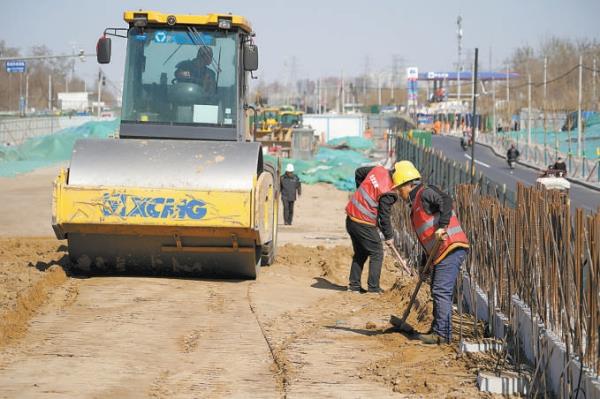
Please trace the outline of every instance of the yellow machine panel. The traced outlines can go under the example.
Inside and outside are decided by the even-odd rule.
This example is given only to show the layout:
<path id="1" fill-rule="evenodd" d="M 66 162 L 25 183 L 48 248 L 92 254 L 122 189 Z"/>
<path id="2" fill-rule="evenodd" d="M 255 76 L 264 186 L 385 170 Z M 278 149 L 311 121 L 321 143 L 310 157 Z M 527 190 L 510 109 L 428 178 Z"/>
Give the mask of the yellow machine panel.
<path id="1" fill-rule="evenodd" d="M 206 26 L 209 25 L 218 26 L 219 19 L 224 18 L 231 20 L 231 25 L 240 28 L 249 33 L 252 31 L 251 25 L 247 19 L 242 16 L 225 14 L 214 14 L 214 13 L 203 15 L 179 14 L 169 14 L 148 10 L 141 10 L 137 11 L 125 11 L 123 17 L 126 22 L 134 22 L 137 16 L 146 15 L 149 23 L 163 24 L 167 24 L 170 16 L 175 17 L 175 23 L 180 24 Z"/>
<path id="2" fill-rule="evenodd" d="M 55 212 L 56 224 L 67 224 L 92 225 L 99 224 L 124 225 L 210 227 L 223 227 L 252 228 L 252 192 L 208 192 L 188 190 L 98 187 L 74 187 L 66 185 L 64 170 L 59 176 L 55 184 Z"/>

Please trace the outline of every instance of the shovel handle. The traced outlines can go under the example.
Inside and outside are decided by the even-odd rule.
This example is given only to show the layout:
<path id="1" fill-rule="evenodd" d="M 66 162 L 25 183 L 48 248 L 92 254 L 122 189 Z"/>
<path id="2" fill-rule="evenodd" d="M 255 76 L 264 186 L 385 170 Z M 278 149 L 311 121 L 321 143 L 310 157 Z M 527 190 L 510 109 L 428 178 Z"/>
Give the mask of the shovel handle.
<path id="1" fill-rule="evenodd" d="M 402 268 L 408 275 L 412 276 L 412 273 L 402 258 L 400 254 L 394 245 L 392 245 L 388 247 L 390 247 L 396 259 L 399 263 Z"/>
<path id="2" fill-rule="evenodd" d="M 403 314 L 401 319 L 400 324 L 404 324 L 409 315 L 418 293 L 426 275 L 431 268 L 436 255 L 443 240 L 438 238 L 435 243 L 430 255 L 421 273 L 419 273 L 419 278 L 414 290 L 411 296 L 410 301 Z"/>

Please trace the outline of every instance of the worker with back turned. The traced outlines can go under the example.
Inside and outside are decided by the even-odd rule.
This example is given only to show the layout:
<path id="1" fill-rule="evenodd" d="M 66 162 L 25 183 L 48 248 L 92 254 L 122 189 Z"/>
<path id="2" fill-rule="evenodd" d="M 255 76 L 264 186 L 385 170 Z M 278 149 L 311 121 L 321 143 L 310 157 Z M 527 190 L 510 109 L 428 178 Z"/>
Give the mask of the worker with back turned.
<path id="1" fill-rule="evenodd" d="M 397 193 L 394 192 L 394 188 L 397 184 L 393 179 L 390 171 L 382 166 L 358 168 L 355 173 L 355 180 L 357 189 L 350 199 L 345 209 L 347 215 L 346 222 L 346 229 L 350 236 L 354 252 L 350 270 L 348 291 L 357 292 L 365 292 L 361 285 L 361 277 L 364 264 L 369 259 L 368 292 L 378 294 L 383 292 L 379 284 L 384 254 L 380 230 L 387 246 L 393 245 L 393 230 L 390 218 L 393 204 L 397 201 Z"/>

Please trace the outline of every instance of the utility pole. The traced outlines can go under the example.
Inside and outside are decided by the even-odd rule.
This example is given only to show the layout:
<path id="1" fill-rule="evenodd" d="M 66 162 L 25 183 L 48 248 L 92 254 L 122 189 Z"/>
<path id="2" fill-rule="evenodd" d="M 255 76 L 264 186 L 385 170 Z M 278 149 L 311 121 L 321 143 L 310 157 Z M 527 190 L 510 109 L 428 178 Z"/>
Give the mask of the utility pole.
<path id="1" fill-rule="evenodd" d="M 24 107 L 23 94 L 23 73 L 19 73 L 19 96 L 18 103 L 19 115 L 24 116 L 24 112 L 23 105 Z"/>
<path id="2" fill-rule="evenodd" d="M 97 86 L 97 116 L 99 119 L 101 112 L 101 104 L 100 106 L 101 101 L 102 81 L 102 71 L 100 70 L 99 72 Z"/>
<path id="3" fill-rule="evenodd" d="M 477 111 L 476 103 L 477 99 L 477 85 L 478 63 L 478 48 L 475 48 L 474 69 L 473 89 L 472 108 L 472 135 L 471 158 L 471 184 L 475 184 L 475 151 L 477 127 L 476 119 Z"/>
<path id="4" fill-rule="evenodd" d="M 597 107 L 597 98 L 596 87 L 597 65 L 596 58 L 594 58 L 593 61 L 592 83 L 592 94 L 593 104 L 596 109 Z"/>
<path id="5" fill-rule="evenodd" d="M 457 18 L 457 44 L 458 42 L 457 51 L 457 99 L 460 104 L 461 98 L 461 75 L 462 67 L 461 63 L 462 41 L 463 34 L 462 29 L 462 17 L 459 15 Z"/>
<path id="6" fill-rule="evenodd" d="M 543 94 L 543 99 L 544 131 L 544 164 L 546 165 L 548 164 L 547 155 L 547 117 L 546 113 L 547 113 L 546 107 L 547 89 L 547 57 L 544 57 L 544 71 Z"/>
<path id="7" fill-rule="evenodd" d="M 25 113 L 27 113 L 28 106 L 29 102 L 29 73 L 26 74 L 25 94 Z"/>
<path id="8" fill-rule="evenodd" d="M 344 113 L 346 100 L 345 95 L 345 86 L 343 69 L 342 68 L 341 75 L 341 90 L 340 94 L 341 98 L 340 110 L 339 110 L 342 115 Z"/>
<path id="9" fill-rule="evenodd" d="M 510 131 L 512 128 L 512 120 L 510 106 L 510 96 L 509 75 L 509 64 L 507 64 L 506 69 L 506 106 L 507 114 L 508 130 Z"/>
<path id="10" fill-rule="evenodd" d="M 52 110 L 52 76 L 53 75 L 49 74 L 48 95 L 48 108 L 51 113 Z"/>
<path id="11" fill-rule="evenodd" d="M 378 75 L 378 104 L 379 110 L 381 109 L 382 97 L 382 96 L 381 89 L 382 91 L 381 85 L 382 87 L 381 78 L 381 71 Z"/>
<path id="12" fill-rule="evenodd" d="M 583 153 L 582 142 L 582 135 L 583 131 L 582 127 L 583 123 L 582 118 L 582 85 L 583 63 L 583 58 L 580 54 L 579 61 L 579 73 L 578 96 L 578 117 L 577 126 L 578 130 L 577 147 L 577 156 L 581 158 Z"/>
<path id="13" fill-rule="evenodd" d="M 317 114 L 321 114 L 321 85 L 322 83 L 321 78 L 320 76 L 318 80 L 317 95 L 318 95 L 317 100 Z"/>
<path id="14" fill-rule="evenodd" d="M 529 156 L 529 154 L 531 146 L 531 130 L 532 118 L 531 97 L 531 76 L 529 73 L 528 78 L 528 127 L 527 148 L 527 156 Z"/>
<path id="15" fill-rule="evenodd" d="M 492 77 L 492 92 L 493 112 L 492 118 L 493 120 L 493 131 L 494 139 L 496 138 L 497 134 L 497 129 L 496 108 L 496 83 L 494 79 Z"/>

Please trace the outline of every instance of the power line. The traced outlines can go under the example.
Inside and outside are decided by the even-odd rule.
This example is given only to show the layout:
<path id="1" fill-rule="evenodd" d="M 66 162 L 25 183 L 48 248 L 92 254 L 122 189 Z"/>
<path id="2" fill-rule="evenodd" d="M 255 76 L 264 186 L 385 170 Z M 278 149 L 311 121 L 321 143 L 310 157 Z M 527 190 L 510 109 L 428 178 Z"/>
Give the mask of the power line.
<path id="1" fill-rule="evenodd" d="M 550 84 L 564 78 L 579 68 L 580 64 L 577 64 L 569 70 L 561 75 L 555 78 L 546 81 L 546 84 Z M 525 83 L 521 84 L 512 86 L 509 86 L 509 89 L 513 90 L 518 89 L 529 86 L 529 83 Z M 530 84 L 534 87 L 540 87 L 544 85 L 544 84 L 543 80 L 542 82 L 533 82 Z"/>

